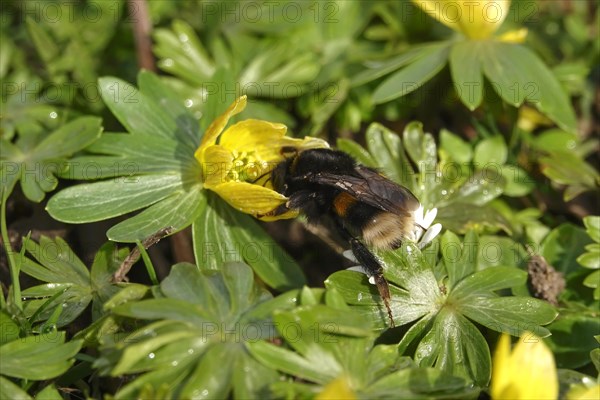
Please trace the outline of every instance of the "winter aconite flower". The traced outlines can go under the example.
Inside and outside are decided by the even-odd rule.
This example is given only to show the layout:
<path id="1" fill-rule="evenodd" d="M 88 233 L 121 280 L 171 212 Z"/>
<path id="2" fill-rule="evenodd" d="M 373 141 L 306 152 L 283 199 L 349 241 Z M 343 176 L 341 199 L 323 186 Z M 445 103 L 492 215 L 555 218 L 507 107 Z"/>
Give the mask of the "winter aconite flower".
<path id="1" fill-rule="evenodd" d="M 212 122 L 205 133 L 202 143 L 195 153 L 195 157 L 201 165 L 204 188 L 213 191 L 237 210 L 267 220 L 276 218 L 260 217 L 287 201 L 286 197 L 272 189 L 269 179 L 264 179 L 265 184 L 254 184 L 258 180 L 266 176 L 283 159 L 281 148 L 287 146 L 293 147 L 299 150 L 328 147 L 328 143 L 320 139 L 307 137 L 303 139 L 296 139 L 285 136 L 287 129 L 286 125 L 261 120 L 249 119 L 238 122 L 225 129 L 231 117 L 243 111 L 247 103 L 247 96 L 242 96 L 232 103 L 224 113 Z M 277 216 L 276 219 L 296 217 L 297 212 L 291 211 L 285 214 Z"/>
<path id="2" fill-rule="evenodd" d="M 500 339 L 494 356 L 491 386 L 491 395 L 493 399 L 511 399 L 515 400 L 522 399 L 556 399 L 558 395 L 558 384 L 556 368 L 552 353 L 542 340 L 529 332 L 525 332 L 511 352 L 510 347 L 510 337 L 504 333 Z"/>
<path id="3" fill-rule="evenodd" d="M 462 0 L 413 0 L 414 3 L 430 16 L 454 30 L 462 33 L 467 37 L 471 39 L 485 39 L 489 37 L 497 30 L 507 17 L 510 5 L 510 0 L 482 0 L 478 1 Z M 517 38 L 523 38 L 524 31 L 518 31 L 507 36 L 506 41 L 513 41 Z"/>

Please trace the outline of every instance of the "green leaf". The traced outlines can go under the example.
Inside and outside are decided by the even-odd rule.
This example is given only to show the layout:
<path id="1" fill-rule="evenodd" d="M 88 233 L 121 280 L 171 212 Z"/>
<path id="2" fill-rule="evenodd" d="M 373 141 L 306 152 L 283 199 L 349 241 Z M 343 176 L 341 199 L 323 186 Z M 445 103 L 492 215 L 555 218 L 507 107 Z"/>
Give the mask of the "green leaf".
<path id="1" fill-rule="evenodd" d="M 447 231 L 442 238 L 442 252 L 448 273 L 448 285 L 452 288 L 468 276 L 475 272 L 477 264 L 477 257 L 479 246 L 479 240 L 477 234 L 473 231 L 469 231 L 465 237 L 462 246 L 456 236 L 449 231 Z"/>
<path id="2" fill-rule="evenodd" d="M 215 71 L 215 63 L 209 56 L 207 51 L 194 31 L 192 27 L 185 22 L 180 20 L 174 20 L 172 25 L 173 31 L 165 29 L 158 29 L 154 31 L 154 37 L 156 44 L 153 51 L 161 58 L 158 63 L 160 68 L 166 71 L 185 78 L 189 81 L 201 84 L 206 80 L 212 77 Z M 168 64 L 165 59 L 169 60 Z"/>
<path id="3" fill-rule="evenodd" d="M 260 363 L 248 353 L 238 355 L 233 368 L 233 376 L 232 380 L 233 386 L 233 398 L 252 398 L 255 394 L 259 394 L 268 392 L 272 384 L 280 380 L 280 375 L 270 367 Z"/>
<path id="4" fill-rule="evenodd" d="M 583 254 L 577 258 L 577 262 L 581 265 L 587 268 L 594 269 L 600 269 L 600 246 L 597 244 L 587 245 L 586 248 L 587 252 Z M 590 284 L 593 280 L 588 277 Z"/>
<path id="5" fill-rule="evenodd" d="M 594 242 L 600 243 L 600 216 L 588 216 L 583 218 L 583 221 L 586 228 L 587 233 Z"/>
<path id="6" fill-rule="evenodd" d="M 586 286 L 594 289 L 593 293 L 593 297 L 596 301 L 600 299 L 600 270 L 598 270 L 591 273 L 584 279 L 583 284 Z M 596 257 L 600 257 L 600 251 L 596 256 Z"/>
<path id="7" fill-rule="evenodd" d="M 14 322 L 9 314 L 4 310 L 0 310 L 0 346 L 6 343 L 14 340 L 18 338 L 20 333 L 20 329 L 18 325 Z"/>
<path id="8" fill-rule="evenodd" d="M 491 371 L 491 358 L 488 346 L 483 336 L 473 324 L 459 314 L 446 311 L 442 311 L 435 319 L 432 329 L 428 331 L 419 344 L 415 352 L 415 360 L 421 367 L 433 366 L 446 373 L 474 380 L 477 385 L 484 386 L 489 382 Z"/>
<path id="9" fill-rule="evenodd" d="M 367 150 L 357 143 L 351 140 L 341 138 L 337 138 L 336 145 L 338 149 L 347 153 L 353 157 L 362 164 L 366 166 L 373 167 L 377 166 L 376 162 L 372 156 Z"/>
<path id="10" fill-rule="evenodd" d="M 0 348 L 0 358 L 3 360 L 0 364 L 0 374 L 3 375 L 22 379 L 41 380 L 51 379 L 62 374 L 72 365 L 74 361 L 73 357 L 77 354 L 82 345 L 82 341 L 72 341 L 65 344 L 65 336 L 64 332 L 53 332 L 36 336 L 30 336 L 3 344 Z"/>
<path id="11" fill-rule="evenodd" d="M 554 229 L 545 237 L 540 246 L 540 253 L 546 260 L 551 265 L 558 271 L 564 274 L 568 281 L 572 275 L 579 273 L 580 269 L 575 261 L 585 250 L 585 246 L 591 243 L 590 239 L 583 229 L 571 224 L 562 224 Z"/>
<path id="12" fill-rule="evenodd" d="M 222 270 L 199 269 L 192 264 L 180 263 L 172 267 L 169 275 L 154 293 L 158 297 L 139 301 L 129 301 L 112 308 L 114 314 L 135 319 L 152 319 L 156 321 L 144 326 L 128 335 L 104 345 L 97 365 L 102 366 L 102 370 L 115 376 L 126 374 L 142 374 L 117 392 L 116 398 L 137 398 L 147 391 L 154 396 L 165 385 L 174 393 L 188 393 L 184 396 L 197 396 L 198 392 L 206 389 L 220 397 L 228 397 L 229 393 L 249 393 L 252 399 L 265 391 L 271 383 L 279 379 L 279 374 L 270 366 L 260 365 L 248 355 L 246 344 L 273 339 L 277 334 L 271 319 L 274 310 L 290 308 L 295 302 L 297 291 L 291 292 L 274 299 L 263 287 L 256 285 L 252 271 L 247 265 L 239 263 L 228 263 L 222 266 Z M 252 366 L 254 371 L 238 370 L 244 366 Z M 214 380 L 214 372 L 219 370 L 219 379 Z M 257 379 L 248 380 L 248 372 Z"/>
<path id="13" fill-rule="evenodd" d="M 514 165 L 503 165 L 501 171 L 501 173 L 506 183 L 502 194 L 513 197 L 520 197 L 529 194 L 535 186 L 536 182 L 525 170 L 518 166 Z"/>
<path id="14" fill-rule="evenodd" d="M 91 267 L 90 276 L 91 280 L 90 284 L 93 296 L 92 315 L 92 319 L 96 320 L 104 314 L 104 308 L 106 304 L 115 294 L 119 292 L 119 288 L 113 284 L 113 276 L 127 256 L 130 254 L 127 248 L 118 249 L 114 243 L 107 242 L 101 247 L 96 254 Z"/>
<path id="15" fill-rule="evenodd" d="M 472 111 L 479 107 L 483 99 L 483 92 L 484 86 L 480 57 L 481 48 L 486 44 L 480 41 L 461 41 L 452 46 L 449 59 L 451 72 L 455 90 L 463 103 Z"/>
<path id="16" fill-rule="evenodd" d="M 600 323 L 596 316 L 588 316 L 584 315 L 568 314 L 558 319 L 548 327 L 552 335 L 545 339 L 545 343 L 549 346 L 555 356 L 558 368 L 568 368 L 572 369 L 579 368 L 590 363 L 589 352 L 598 347 L 598 343 L 594 338 L 600 331 Z"/>
<path id="17" fill-rule="evenodd" d="M 293 288 L 299 288 L 305 284 L 305 278 L 300 268 L 294 260 L 268 236 L 253 218 L 249 216 L 236 211 L 228 205 L 211 195 L 209 205 L 204 213 L 195 221 L 193 229 L 193 241 L 197 264 L 212 269 L 218 269 L 226 261 L 245 262 L 252 266 L 257 275 L 270 286 L 280 290 L 287 290 Z"/>
<path id="18" fill-rule="evenodd" d="M 576 118 L 568 97 L 556 78 L 544 63 L 529 49 L 520 45 L 488 40 L 480 53 L 484 73 L 491 82 L 494 89 L 503 100 L 514 106 L 519 106 L 526 100 L 534 104 L 540 111 L 548 116 L 563 129 L 570 132 L 576 132 Z"/>
<path id="19" fill-rule="evenodd" d="M 392 75 L 386 79 L 377 87 L 373 93 L 373 99 L 374 103 L 379 104 L 384 103 L 405 95 L 417 89 L 434 76 L 445 66 L 448 58 L 449 50 L 449 46 L 446 42 L 429 48 L 426 55 L 422 56 L 407 66 Z"/>
<path id="20" fill-rule="evenodd" d="M 30 239 L 25 242 L 25 249 L 41 264 L 33 268 L 33 263 L 25 263 L 22 268 L 23 271 L 36 278 L 47 282 L 60 283 L 74 283 L 83 286 L 89 285 L 89 272 L 86 266 L 73 252 L 65 241 L 61 237 L 50 238 L 42 235 L 39 245 Z"/>
<path id="21" fill-rule="evenodd" d="M 487 170 L 477 171 L 461 186 L 460 186 L 452 200 L 457 202 L 475 205 L 478 206 L 483 206 L 502 194 L 505 186 L 505 182 L 499 170 L 492 167 L 491 172 Z"/>
<path id="22" fill-rule="evenodd" d="M 470 296 L 461 299 L 460 311 L 467 317 L 495 331 L 508 333 L 514 336 L 521 336 L 526 330 L 534 333 L 540 337 L 545 337 L 550 334 L 547 328 L 539 326 L 547 324 L 554 320 L 558 314 L 550 304 L 544 301 L 527 297 L 501 297 L 497 298 L 486 296 Z"/>
<path id="23" fill-rule="evenodd" d="M 57 56 L 59 51 L 58 47 L 54 41 L 46 31 L 35 20 L 28 16 L 26 19 L 27 29 L 30 36 L 36 48 L 37 52 L 45 63 L 49 63 Z"/>
<path id="24" fill-rule="evenodd" d="M 231 388 L 231 380 L 236 353 L 231 347 L 223 344 L 217 344 L 208 350 L 189 377 L 186 384 L 182 388 L 180 394 L 183 398 L 226 398 Z M 214 372 L 219 370 L 219 374 Z"/>
<path id="25" fill-rule="evenodd" d="M 167 139 L 176 139 L 180 131 L 174 119 L 165 108 L 161 107 L 132 85 L 115 77 L 104 77 L 99 79 L 99 87 L 102 98 L 111 111 L 129 132 L 133 134 L 144 134 L 161 137 Z"/>
<path id="26" fill-rule="evenodd" d="M 486 292 L 492 292 L 524 284 L 527 278 L 527 273 L 519 269 L 512 267 L 491 267 L 484 270 L 480 271 L 468 276 L 457 284 L 451 294 L 451 298 L 467 300 L 470 296 L 477 297 L 477 296 L 486 295 Z"/>
<path id="27" fill-rule="evenodd" d="M 406 126 L 403 135 L 404 144 L 407 152 L 411 159 L 417 166 L 421 175 L 421 181 L 425 183 L 434 170 L 437 162 L 437 150 L 435 142 L 431 134 L 427 133 L 424 133 L 422 123 L 416 122 L 412 122 Z"/>
<path id="28" fill-rule="evenodd" d="M 188 111 L 184 105 L 184 101 L 168 88 L 156 74 L 146 71 L 141 71 L 138 76 L 138 82 L 140 90 L 142 93 L 165 109 L 169 115 L 171 119 L 175 120 L 177 127 L 175 135 L 179 140 L 178 143 L 183 143 L 193 149 L 197 148 L 200 142 L 197 119 Z"/>
<path id="29" fill-rule="evenodd" d="M 289 350 L 266 342 L 253 342 L 247 344 L 248 349 L 255 358 L 265 365 L 271 365 L 275 368 L 286 373 L 314 382 L 321 383 L 325 383 L 327 380 L 335 377 L 334 371 L 331 371 L 331 365 L 327 367 L 316 364 Z"/>
<path id="30" fill-rule="evenodd" d="M 351 78 L 351 86 L 359 86 L 384 76 L 400 68 L 410 64 L 430 53 L 435 45 L 426 45 L 424 46 L 416 46 L 404 53 L 400 55 L 383 62 L 371 62 L 368 64 L 368 68 L 360 72 Z"/>
<path id="31" fill-rule="evenodd" d="M 90 301 L 94 300 L 93 309 L 93 316 L 100 315 L 103 302 L 116 292 L 116 287 L 111 285 L 112 273 L 106 270 L 104 274 L 99 274 L 99 269 L 108 268 L 107 264 L 102 267 L 102 256 L 107 257 L 106 264 L 110 260 L 112 271 L 116 270 L 128 252 L 126 248 L 118 254 L 111 245 L 106 245 L 96 254 L 96 258 L 92 267 L 92 276 L 85 265 L 75 254 L 64 240 L 59 237 L 52 239 L 41 235 L 39 245 L 31 240 L 24 241 L 24 246 L 27 251 L 36 261 L 24 257 L 20 270 L 33 277 L 47 283 L 29 288 L 23 291 L 22 295 L 27 299 L 25 303 L 25 312 L 30 318 L 31 323 L 45 321 L 61 327 L 69 324 L 86 309 Z M 57 320 L 51 321 L 55 312 L 60 313 Z"/>
<path id="32" fill-rule="evenodd" d="M 102 130 L 101 125 L 101 119 L 96 117 L 81 117 L 64 125 L 50 134 L 38 144 L 34 150 L 35 159 L 53 159 L 67 157 L 84 148 L 93 142 L 99 137 Z"/>
<path id="33" fill-rule="evenodd" d="M 471 160 L 473 151 L 470 144 L 462 140 L 460 137 L 445 129 L 440 130 L 440 147 L 439 151 L 447 154 L 450 159 L 455 161 L 458 163 L 469 163 Z"/>
<path id="34" fill-rule="evenodd" d="M 551 153 L 548 157 L 541 157 L 539 161 L 542 167 L 542 173 L 552 180 L 563 185 L 568 185 L 577 190 L 565 191 L 564 195 L 565 201 L 569 201 L 584 191 L 588 190 L 597 189 L 600 184 L 600 176 L 594 168 L 580 157 L 570 152 L 560 151 Z"/>
<path id="35" fill-rule="evenodd" d="M 40 391 L 37 394 L 35 398 L 37 400 L 62 400 L 63 398 L 59 392 L 56 388 L 54 384 L 49 384 Z"/>
<path id="36" fill-rule="evenodd" d="M 445 229 L 457 232 L 463 234 L 473 229 L 481 230 L 489 227 L 495 230 L 500 229 L 510 232 L 510 222 L 501 214 L 495 209 L 488 204 L 483 206 L 479 206 L 457 202 L 453 202 L 438 209 L 438 213 L 436 221 L 441 223 Z"/>
<path id="37" fill-rule="evenodd" d="M 18 140 L 15 144 L 2 140 L 2 149 L 0 153 L 0 170 L 3 176 L 1 187 L 9 193 L 19 179 L 24 193 L 29 200 L 39 202 L 44 198 L 46 192 L 54 190 L 59 182 L 56 177 L 67 170 L 67 158 L 76 152 L 82 149 L 97 139 L 101 132 L 101 119 L 93 117 L 81 117 L 66 124 L 47 135 L 41 135 L 34 138 L 35 142 L 28 144 L 26 140 Z"/>
<path id="38" fill-rule="evenodd" d="M 431 368 L 406 368 L 387 375 L 377 381 L 365 390 L 366 398 L 396 398 L 409 399 L 420 398 L 427 395 L 437 398 L 455 397 L 462 398 L 475 398 L 477 391 L 472 389 L 468 389 L 468 385 L 464 379 L 454 376 L 449 375 L 437 369 Z"/>
<path id="39" fill-rule="evenodd" d="M 6 399 L 23 400 L 32 400 L 32 397 L 29 396 L 26 391 L 25 391 L 8 379 L 0 375 L 0 398 Z"/>
<path id="40" fill-rule="evenodd" d="M 497 135 L 486 139 L 485 139 L 478 143 L 475 149 L 473 161 L 478 169 L 485 169 L 488 165 L 492 165 L 498 167 L 504 164 L 507 160 L 508 150 L 505 142 L 502 136 Z"/>
<path id="41" fill-rule="evenodd" d="M 47 209 L 51 216 L 60 221 L 72 223 L 85 223 L 103 220 L 131 212 L 155 203 L 167 197 L 176 190 L 180 189 L 183 184 L 180 176 L 175 174 L 159 174 L 135 176 L 130 178 L 121 178 L 95 183 L 72 186 L 58 193 L 49 200 Z"/>
<path id="42" fill-rule="evenodd" d="M 107 233 L 107 237 L 111 240 L 121 242 L 133 242 L 137 240 L 142 240 L 152 235 L 165 227 L 173 227 L 171 234 L 183 229 L 189 225 L 189 221 L 193 221 L 202 213 L 206 206 L 206 200 L 205 193 L 201 189 L 201 184 L 190 187 L 187 187 L 185 191 L 179 191 L 166 198 L 159 202 L 152 205 L 135 216 L 128 219 L 110 228 Z"/>
<path id="43" fill-rule="evenodd" d="M 207 310 L 203 307 L 197 306 L 192 306 L 183 300 L 171 299 L 150 299 L 136 302 L 129 302 L 116 307 L 112 310 L 114 314 L 125 316 L 132 318 L 152 320 L 159 319 L 168 319 L 194 325 L 201 326 L 207 322 L 213 321 L 214 315 L 210 314 L 211 310 Z"/>
<path id="44" fill-rule="evenodd" d="M 479 253 L 477 256 L 477 270 L 483 270 L 492 267 L 502 267 L 513 266 L 519 268 L 524 268 L 529 260 L 530 256 L 523 245 L 503 236 L 489 235 L 484 235 L 479 238 Z"/>
<path id="45" fill-rule="evenodd" d="M 398 135 L 378 123 L 373 123 L 367 128 L 366 138 L 369 151 L 373 158 L 377 160 L 376 166 L 382 169 L 388 177 L 396 182 L 405 186 L 411 190 L 415 184 L 414 174 L 406 156 L 403 146 Z"/>

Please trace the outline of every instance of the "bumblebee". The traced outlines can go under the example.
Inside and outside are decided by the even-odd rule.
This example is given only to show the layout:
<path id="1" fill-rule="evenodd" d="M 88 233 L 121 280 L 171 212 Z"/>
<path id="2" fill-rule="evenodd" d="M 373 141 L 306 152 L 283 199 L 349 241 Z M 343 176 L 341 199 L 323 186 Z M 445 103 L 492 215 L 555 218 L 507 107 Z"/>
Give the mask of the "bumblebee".
<path id="1" fill-rule="evenodd" d="M 408 189 L 395 183 L 382 175 L 376 170 L 360 164 L 347 153 L 330 149 L 310 149 L 299 152 L 294 148 L 283 148 L 282 153 L 287 159 L 275 167 L 270 176 L 271 184 L 276 191 L 288 197 L 288 201 L 266 215 L 275 217 L 291 210 L 296 210 L 305 215 L 310 223 L 320 223 L 325 219 L 331 219 L 343 238 L 348 241 L 356 258 L 375 280 L 379 292 L 387 309 L 391 325 L 395 326 L 389 304 L 390 299 L 389 286 L 383 275 L 383 269 L 380 262 L 367 246 L 384 250 L 394 249 L 399 247 L 415 228 L 413 213 L 419 206 L 419 201 Z"/>

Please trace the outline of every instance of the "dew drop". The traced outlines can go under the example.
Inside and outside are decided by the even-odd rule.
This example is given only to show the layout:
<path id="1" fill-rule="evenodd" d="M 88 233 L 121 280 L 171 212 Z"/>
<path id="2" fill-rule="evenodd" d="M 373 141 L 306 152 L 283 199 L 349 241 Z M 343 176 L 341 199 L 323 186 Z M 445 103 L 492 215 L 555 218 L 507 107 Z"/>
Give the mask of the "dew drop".
<path id="1" fill-rule="evenodd" d="M 148 358 L 153 359 L 155 358 L 155 353 L 149 353 L 148 356 Z"/>
<path id="2" fill-rule="evenodd" d="M 59 115 L 55 112 L 53 111 L 49 113 L 49 117 L 52 119 L 56 119 L 58 116 Z"/>

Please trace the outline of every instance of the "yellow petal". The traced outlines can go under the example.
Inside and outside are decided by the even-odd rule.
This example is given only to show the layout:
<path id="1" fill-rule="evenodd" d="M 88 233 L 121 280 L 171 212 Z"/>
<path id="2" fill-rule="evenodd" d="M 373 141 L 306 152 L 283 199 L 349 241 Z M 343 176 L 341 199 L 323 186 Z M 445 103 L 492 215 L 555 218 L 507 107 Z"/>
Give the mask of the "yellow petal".
<path id="1" fill-rule="evenodd" d="M 511 367 L 510 362 L 510 336 L 504 333 L 501 336 L 496 347 L 493 360 L 493 364 L 491 386 L 491 396 L 495 399 L 499 399 L 503 391 L 504 391 L 510 380 Z"/>
<path id="2" fill-rule="evenodd" d="M 322 392 L 318 394 L 315 398 L 317 400 L 353 400 L 357 398 L 355 394 L 352 390 L 346 377 L 341 376 L 330 382 L 325 386 Z"/>
<path id="3" fill-rule="evenodd" d="M 528 29 L 526 28 L 520 28 L 522 29 L 513 30 L 506 32 L 498 37 L 498 40 L 503 42 L 512 43 L 523 43 L 525 40 L 528 34 Z"/>
<path id="4" fill-rule="evenodd" d="M 201 163 L 203 149 L 210 145 L 215 144 L 219 135 L 227 124 L 230 118 L 244 110 L 247 103 L 247 97 L 244 95 L 235 100 L 227 109 L 227 110 L 211 123 L 204 134 L 200 147 L 195 151 L 195 156 Z"/>
<path id="5" fill-rule="evenodd" d="M 210 189 L 225 182 L 228 171 L 232 168 L 233 158 L 231 151 L 220 145 L 213 145 L 205 148 L 204 153 L 203 160 L 201 164 L 202 175 L 205 188 Z"/>
<path id="6" fill-rule="evenodd" d="M 209 188 L 213 191 L 233 207 L 238 210 L 256 217 L 267 213 L 284 203 L 289 199 L 279 193 L 265 187 L 245 182 L 228 182 Z M 297 216 L 296 212 L 290 212 L 283 216 L 279 216 L 276 218 L 260 218 L 267 220 L 290 218 Z"/>
<path id="7" fill-rule="evenodd" d="M 520 398 L 527 399 L 556 399 L 558 396 L 558 379 L 553 354 L 541 339 L 527 332 L 525 332 L 513 350 L 512 358 L 515 380 L 518 379 L 520 390 Z"/>
<path id="8" fill-rule="evenodd" d="M 281 152 L 281 148 L 287 146 L 296 148 L 300 151 L 310 148 L 318 148 L 329 147 L 326 141 L 317 138 L 307 137 L 304 139 L 296 139 L 284 136 L 288 128 L 285 125 L 261 120 L 249 119 L 237 123 L 228 128 L 221 136 L 219 144 L 230 149 L 234 149 L 239 152 L 254 152 L 254 156 L 261 161 L 270 162 L 277 162 L 283 160 Z"/>
<path id="9" fill-rule="evenodd" d="M 497 30 L 507 16 L 510 5 L 510 0 L 481 0 L 477 1 L 469 0 L 413 0 L 414 3 L 430 16 L 454 30 L 461 32 L 471 39 L 483 39 L 488 37 Z"/>
<path id="10" fill-rule="evenodd" d="M 558 395 L 558 380 L 553 356 L 551 352 L 541 339 L 530 333 L 525 332 L 509 356 L 510 341 L 507 335 L 503 335 L 500 340 L 494 358 L 493 371 L 491 387 L 491 395 L 493 399 L 556 399 Z"/>
<path id="11" fill-rule="evenodd" d="M 239 122 L 229 127 L 222 135 L 219 143 L 224 146 L 230 148 L 234 148 L 242 150 L 254 150 L 255 145 L 269 145 L 270 141 L 279 139 L 285 135 L 287 127 L 283 124 L 254 119 L 248 119 Z"/>

